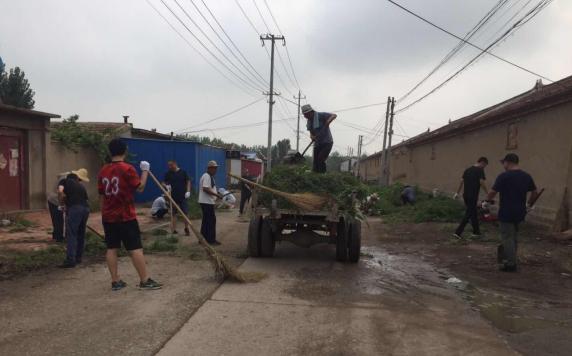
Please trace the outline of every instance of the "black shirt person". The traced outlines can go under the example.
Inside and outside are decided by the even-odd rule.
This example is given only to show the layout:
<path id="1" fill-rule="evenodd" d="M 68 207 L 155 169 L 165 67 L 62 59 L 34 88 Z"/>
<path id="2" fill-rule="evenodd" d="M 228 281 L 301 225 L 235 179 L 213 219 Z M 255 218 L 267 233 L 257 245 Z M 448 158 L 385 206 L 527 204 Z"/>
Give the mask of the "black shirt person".
<path id="1" fill-rule="evenodd" d="M 462 188 L 463 190 L 463 198 L 466 208 L 465 214 L 454 234 L 454 237 L 461 238 L 466 225 L 470 220 L 473 228 L 473 236 L 480 236 L 480 231 L 477 213 L 477 207 L 480 189 L 483 188 L 486 194 L 487 192 L 488 194 L 485 179 L 486 179 L 484 169 L 488 164 L 488 159 L 485 157 L 480 157 L 475 164 L 464 171 L 461 182 L 457 191 L 454 196 L 455 200 L 457 198 Z"/>
<path id="2" fill-rule="evenodd" d="M 517 268 L 517 254 L 518 234 L 519 224 L 524 220 L 528 210 L 536 199 L 538 194 L 533 178 L 519 167 L 519 158 L 516 154 L 510 153 L 505 156 L 501 161 L 505 171 L 498 176 L 487 198 L 491 202 L 499 192 L 500 196 L 500 203 L 498 217 L 500 224 L 500 231 L 502 242 L 502 248 L 499 248 L 499 254 L 498 258 L 501 263 L 501 271 L 514 272 Z M 527 192 L 531 192 L 530 197 L 527 204 Z"/>
<path id="3" fill-rule="evenodd" d="M 175 160 L 170 160 L 168 163 L 168 171 L 165 175 L 163 180 L 164 184 L 170 186 L 171 195 L 176 204 L 178 205 L 185 214 L 188 214 L 188 205 L 186 199 L 190 198 L 191 182 L 187 172 L 180 168 Z M 190 234 L 188 223 L 185 221 L 185 233 L 188 237 Z M 173 233 L 177 233 L 176 228 L 176 220 L 174 220 Z"/>
<path id="4" fill-rule="evenodd" d="M 86 228 L 89 212 L 88 194 L 85 188 L 80 182 L 89 182 L 88 174 L 87 170 L 82 168 L 76 171 L 72 171 L 65 179 L 61 180 L 58 188 L 60 200 L 65 204 L 66 217 L 65 221 L 66 225 L 66 238 L 67 242 L 66 253 L 66 258 L 64 262 L 61 266 L 63 268 L 73 268 L 76 264 L 81 263 L 84 249 Z"/>

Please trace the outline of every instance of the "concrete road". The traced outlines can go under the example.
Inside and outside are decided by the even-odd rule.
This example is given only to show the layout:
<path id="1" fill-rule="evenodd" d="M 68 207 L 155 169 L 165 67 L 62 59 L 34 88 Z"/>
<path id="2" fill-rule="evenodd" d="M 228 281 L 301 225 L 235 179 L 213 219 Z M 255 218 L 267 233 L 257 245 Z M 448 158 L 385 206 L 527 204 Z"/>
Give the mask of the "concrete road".
<path id="1" fill-rule="evenodd" d="M 278 246 L 275 259 L 248 259 L 240 269 L 267 272 L 268 278 L 255 284 L 224 283 L 212 296 L 164 346 L 158 355 L 433 355 L 510 355 L 514 353 L 487 322 L 481 319 L 446 280 L 449 275 L 414 257 L 388 254 L 371 236 L 373 231 L 364 228 L 364 244 L 361 261 L 357 264 L 345 264 L 334 262 L 334 246 L 315 246 L 310 249 L 303 249 L 285 243 Z"/>

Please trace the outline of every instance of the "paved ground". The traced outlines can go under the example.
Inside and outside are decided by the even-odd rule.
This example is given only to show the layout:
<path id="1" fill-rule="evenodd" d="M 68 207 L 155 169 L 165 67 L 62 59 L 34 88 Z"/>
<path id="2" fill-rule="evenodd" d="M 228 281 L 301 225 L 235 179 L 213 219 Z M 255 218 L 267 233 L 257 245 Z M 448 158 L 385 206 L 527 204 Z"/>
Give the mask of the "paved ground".
<path id="1" fill-rule="evenodd" d="M 181 244 L 189 245 L 199 251 L 192 259 L 167 255 L 150 255 L 147 260 L 151 276 L 164 283 L 164 289 L 157 291 L 140 291 L 135 288 L 138 278 L 127 256 L 121 259 L 120 270 L 123 279 L 130 285 L 120 292 L 111 292 L 108 272 L 102 259 L 92 260 L 75 269 L 67 270 L 52 268 L 38 271 L 0 282 L 0 355 L 153 355 L 176 332 L 216 289 L 221 284 L 213 278 L 213 268 L 194 241 L 189 238 L 181 238 Z M 239 265 L 244 259 L 246 224 L 234 224 L 234 214 L 222 213 L 218 215 L 220 220 L 220 239 L 224 244 L 221 248 L 232 264 Z"/>
<path id="2" fill-rule="evenodd" d="M 158 355 L 305 355 L 309 354 L 332 355 L 505 355 L 513 353 L 504 341 L 496 335 L 494 328 L 473 311 L 453 286 L 444 281 L 451 276 L 414 257 L 388 254 L 368 229 L 364 229 L 364 255 L 361 263 L 354 265 L 334 262 L 334 250 L 332 246 L 318 246 L 305 250 L 285 244 L 278 247 L 276 257 L 272 259 L 248 259 L 241 269 L 267 272 L 269 277 L 258 284 L 242 285 L 225 282 L 164 347 Z"/>

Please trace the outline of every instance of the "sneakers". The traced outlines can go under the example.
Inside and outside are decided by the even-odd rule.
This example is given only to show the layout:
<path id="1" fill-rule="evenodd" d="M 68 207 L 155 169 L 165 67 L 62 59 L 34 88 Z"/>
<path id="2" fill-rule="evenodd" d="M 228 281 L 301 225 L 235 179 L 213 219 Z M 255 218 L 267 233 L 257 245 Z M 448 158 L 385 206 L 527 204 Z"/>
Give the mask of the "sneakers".
<path id="1" fill-rule="evenodd" d="M 208 243 L 212 246 L 219 246 L 223 244 L 221 243 L 220 242 L 215 240 L 214 242 L 210 243 Z"/>
<path id="2" fill-rule="evenodd" d="M 117 291 L 122 289 L 126 287 L 127 285 L 128 284 L 121 280 L 120 280 L 116 282 L 112 282 L 112 291 Z"/>
<path id="3" fill-rule="evenodd" d="M 453 236 L 451 237 L 453 237 L 460 240 L 461 238 L 462 240 L 462 236 L 456 233 L 455 233 L 451 235 Z"/>
<path id="4" fill-rule="evenodd" d="M 471 236 L 473 238 L 481 238 L 482 236 L 482 234 L 480 233 L 472 233 Z"/>
<path id="5" fill-rule="evenodd" d="M 184 230 L 185 236 L 190 236 L 190 232 L 189 228 L 185 228 Z"/>
<path id="6" fill-rule="evenodd" d="M 173 234 L 178 234 L 178 231 L 177 230 L 173 230 L 172 233 Z"/>
<path id="7" fill-rule="evenodd" d="M 148 278 L 147 281 L 143 282 L 140 282 L 139 287 L 140 290 L 156 290 L 161 289 L 162 285 L 159 283 L 155 281 L 150 278 Z"/>
<path id="8" fill-rule="evenodd" d="M 515 265 L 511 265 L 503 264 L 499 269 L 500 271 L 505 272 L 517 272 L 517 266 Z"/>

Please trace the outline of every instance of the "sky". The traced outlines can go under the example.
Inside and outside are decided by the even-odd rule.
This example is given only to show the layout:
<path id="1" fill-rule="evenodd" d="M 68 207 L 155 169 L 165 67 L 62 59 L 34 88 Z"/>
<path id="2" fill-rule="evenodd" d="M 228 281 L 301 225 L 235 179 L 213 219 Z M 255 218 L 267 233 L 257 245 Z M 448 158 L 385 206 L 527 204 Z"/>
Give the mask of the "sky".
<path id="1" fill-rule="evenodd" d="M 258 35 L 268 33 L 285 35 L 286 47 L 276 41 L 275 89 L 279 94 L 274 109 L 273 142 L 287 137 L 295 147 L 297 106 L 293 97 L 299 90 L 318 111 L 340 112 L 332 127 L 336 150 L 345 155 L 351 146 L 357 152 L 358 135 L 365 135 L 363 152 L 373 153 L 381 148 L 382 137 L 376 131 L 385 114 L 385 104 L 347 111 L 341 109 L 386 102 L 388 96 L 399 98 L 424 77 L 459 41 L 432 27 L 384 0 L 266 0 L 278 25 L 273 20 L 264 0 L 73 0 L 0 0 L 0 55 L 8 68 L 20 66 L 36 92 L 36 109 L 59 114 L 64 118 L 77 113 L 82 121 L 120 122 L 125 114 L 136 127 L 168 132 L 199 134 L 241 144 L 267 144 L 268 97 L 262 94 L 269 91 L 270 59 Z M 394 143 L 493 105 L 532 88 L 538 77 L 485 54 L 453 80 L 425 100 L 396 115 Z M 547 8 L 492 49 L 493 53 L 552 80 L 559 80 L 572 74 L 572 46 L 567 45 L 572 24 L 572 1 L 555 0 Z M 400 4 L 455 34 L 463 36 L 500 1 L 505 3 L 484 27 L 470 40 L 479 46 L 486 47 L 539 0 L 395 0 Z M 478 50 L 467 46 L 406 99 L 396 104 L 397 111 L 432 89 L 478 54 Z M 252 103 L 249 107 L 222 118 L 218 117 Z M 310 141 L 302 129 L 300 146 Z M 187 28 L 172 15 L 162 1 L 171 8 Z M 231 43 L 210 14 L 209 10 L 233 42 Z M 155 10 L 159 11 L 179 33 L 170 27 Z M 210 22 L 204 21 L 194 4 Z M 196 37 L 209 49 L 203 48 Z"/>

